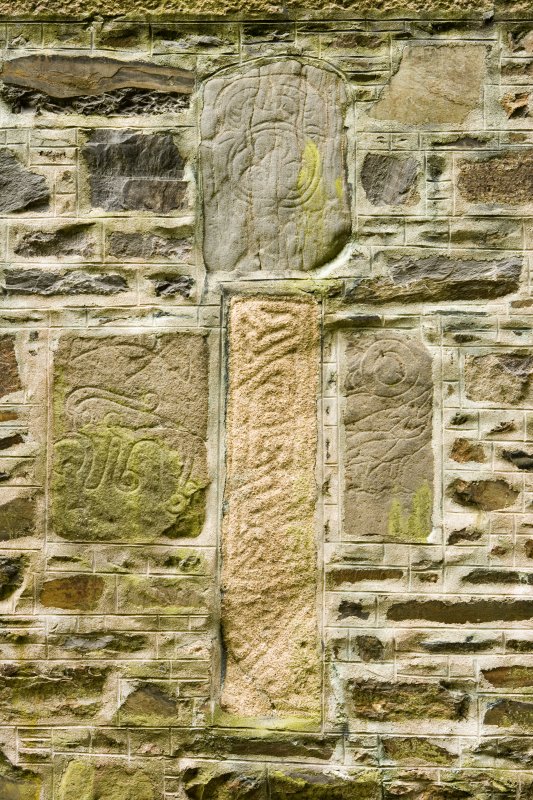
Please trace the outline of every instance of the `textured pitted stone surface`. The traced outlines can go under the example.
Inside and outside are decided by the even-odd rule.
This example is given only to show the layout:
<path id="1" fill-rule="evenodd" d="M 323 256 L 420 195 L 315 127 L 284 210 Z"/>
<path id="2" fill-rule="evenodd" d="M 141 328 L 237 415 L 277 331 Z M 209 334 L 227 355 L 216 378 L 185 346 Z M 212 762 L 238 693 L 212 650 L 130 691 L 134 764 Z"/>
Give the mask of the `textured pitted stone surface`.
<path id="1" fill-rule="evenodd" d="M 407 46 L 398 69 L 372 110 L 372 116 L 381 120 L 388 120 L 409 125 L 442 124 L 463 123 L 470 112 L 480 105 L 482 84 L 485 72 L 486 47 L 475 44 L 461 44 L 444 46 Z"/>
<path id="2" fill-rule="evenodd" d="M 343 114 L 346 97 L 344 82 L 333 72 L 290 59 L 211 79 L 206 85 L 203 98 L 201 158 L 204 196 L 204 255 L 209 270 L 272 271 L 311 269 L 320 266 L 334 258 L 347 241 L 350 231 L 349 197 L 346 177 Z M 227 217 L 235 221 L 228 230 Z"/>
<path id="3" fill-rule="evenodd" d="M 433 391 L 430 356 L 425 347 L 411 336 L 391 332 L 375 334 L 365 332 L 347 335 L 343 386 L 346 398 L 344 415 L 346 464 L 345 473 L 345 500 L 344 525 L 351 536 L 381 540 L 425 541 L 431 532 L 433 477 L 433 455 L 431 446 Z"/>
<path id="4" fill-rule="evenodd" d="M 361 183 L 370 202 L 375 205 L 400 205 L 413 203 L 418 199 L 416 195 L 415 186 L 418 170 L 418 164 L 415 158 L 399 158 L 395 156 L 379 154 L 366 154 L 361 171 Z"/>
<path id="5" fill-rule="evenodd" d="M 93 132 L 84 150 L 90 178 L 92 204 L 108 211 L 139 210 L 166 213 L 183 205 L 187 184 L 184 178 L 184 162 L 170 134 L 145 134 L 133 131 L 98 130 Z"/>
<path id="6" fill-rule="evenodd" d="M 43 176 L 24 168 L 14 155 L 8 149 L 0 150 L 0 213 L 21 211 L 47 203 L 50 195 L 46 180 Z"/>
<path id="7" fill-rule="evenodd" d="M 460 165 L 460 170 L 458 180 L 458 190 L 461 196 L 472 203 L 495 203 L 511 205 L 524 204 L 530 204 L 533 190 L 533 150 L 527 149 L 517 152 L 513 151 L 495 154 L 482 160 L 463 160 Z"/>
<path id="8" fill-rule="evenodd" d="M 316 440 L 316 393 L 318 386 L 318 309 L 312 301 L 290 299 L 256 298 L 233 300 L 230 311 L 228 382 L 226 511 L 223 526 L 222 619 L 226 664 L 221 703 L 223 710 L 242 717 L 301 717 L 316 721 L 320 715 L 320 677 L 318 646 L 316 550 L 314 531 Z"/>
<path id="9" fill-rule="evenodd" d="M 54 373 L 54 418 L 53 525 L 55 534 L 67 539 L 101 541 L 154 541 L 163 537 L 196 536 L 203 525 L 205 488 L 207 484 L 205 443 L 207 423 L 207 342 L 201 335 L 156 335 L 93 337 L 70 336 L 62 339 L 55 358 Z"/>

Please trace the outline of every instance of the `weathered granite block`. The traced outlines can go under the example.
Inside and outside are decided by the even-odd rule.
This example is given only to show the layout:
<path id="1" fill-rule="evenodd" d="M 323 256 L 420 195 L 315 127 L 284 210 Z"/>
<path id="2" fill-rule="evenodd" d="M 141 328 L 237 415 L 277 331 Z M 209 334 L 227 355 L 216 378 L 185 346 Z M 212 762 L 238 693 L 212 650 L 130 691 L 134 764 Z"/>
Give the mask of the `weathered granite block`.
<path id="1" fill-rule="evenodd" d="M 230 310 L 228 381 L 226 511 L 223 528 L 222 626 L 225 666 L 221 703 L 222 709 L 240 717 L 300 717 L 314 722 L 320 718 L 320 678 L 316 608 L 317 579 L 314 531 L 316 428 L 315 409 L 318 374 L 317 306 L 312 301 L 293 299 L 271 299 L 257 297 L 233 299 Z"/>
<path id="2" fill-rule="evenodd" d="M 430 356 L 425 347 L 412 335 L 397 332 L 375 333 L 366 331 L 346 334 L 343 386 L 345 397 L 344 425 L 345 445 L 345 478 L 344 523 L 346 531 L 352 537 L 382 540 L 425 541 L 431 531 L 433 502 L 433 455 L 431 446 L 433 390 Z"/>
<path id="3" fill-rule="evenodd" d="M 201 127 L 202 143 L 200 151 L 204 198 L 204 257 L 209 270 L 270 271 L 309 270 L 327 263 L 342 249 L 350 234 L 349 194 L 346 176 L 344 132 L 342 111 L 346 101 L 345 85 L 334 72 L 292 60 L 281 60 L 209 80 L 205 86 Z M 228 228 L 227 219 L 234 221 Z"/>
<path id="4" fill-rule="evenodd" d="M 207 344 L 204 336 L 183 334 L 137 336 L 63 337 L 54 360 L 54 424 L 53 519 L 54 533 L 66 539 L 104 541 L 154 541 L 162 537 L 195 536 L 201 531 L 204 517 L 204 496 L 207 483 L 205 440 L 207 425 Z"/>

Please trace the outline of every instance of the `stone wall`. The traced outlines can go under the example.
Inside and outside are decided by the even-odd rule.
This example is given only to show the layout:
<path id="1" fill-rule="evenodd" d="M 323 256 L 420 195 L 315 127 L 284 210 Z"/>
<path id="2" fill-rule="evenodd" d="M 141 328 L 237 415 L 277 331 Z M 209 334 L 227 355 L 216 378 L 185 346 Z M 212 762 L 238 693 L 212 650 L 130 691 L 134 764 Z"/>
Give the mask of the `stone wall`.
<path id="1" fill-rule="evenodd" d="M 130 19 L 93 16 L 99 3 L 28 6 L 21 0 L 21 20 L 0 22 L 0 267 L 0 800 L 530 800 L 533 796 L 533 306 L 529 264 L 533 245 L 533 27 L 516 4 L 467 4 L 401 5 L 315 9 L 305 18 L 274 18 L 275 7 L 256 6 L 263 19 L 175 19 L 179 1 Z M 61 10 L 65 21 L 45 19 Z"/>

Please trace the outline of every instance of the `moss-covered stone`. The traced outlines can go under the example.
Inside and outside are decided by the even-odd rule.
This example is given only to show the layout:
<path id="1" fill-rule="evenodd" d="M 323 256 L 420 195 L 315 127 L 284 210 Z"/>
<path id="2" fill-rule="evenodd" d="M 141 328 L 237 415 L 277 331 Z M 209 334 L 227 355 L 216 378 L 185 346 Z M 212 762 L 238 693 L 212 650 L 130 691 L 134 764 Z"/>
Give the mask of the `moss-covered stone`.
<path id="1" fill-rule="evenodd" d="M 7 759 L 3 753 L 0 753 L 0 797 L 4 800 L 40 800 L 42 781 L 40 776 L 28 770 L 20 768 L 15 766 Z"/>
<path id="2" fill-rule="evenodd" d="M 468 711 L 469 697 L 461 691 L 453 691 L 438 683 L 405 682 L 391 683 L 367 680 L 350 679 L 347 683 L 348 701 L 351 712 L 354 716 L 371 720 L 387 721 L 428 718 L 456 720 L 463 719 Z"/>
<path id="3" fill-rule="evenodd" d="M 78 759 L 69 763 L 62 777 L 59 789 L 58 800 L 158 800 L 162 796 L 156 790 L 153 779 L 146 771 L 120 764 L 113 765 Z"/>

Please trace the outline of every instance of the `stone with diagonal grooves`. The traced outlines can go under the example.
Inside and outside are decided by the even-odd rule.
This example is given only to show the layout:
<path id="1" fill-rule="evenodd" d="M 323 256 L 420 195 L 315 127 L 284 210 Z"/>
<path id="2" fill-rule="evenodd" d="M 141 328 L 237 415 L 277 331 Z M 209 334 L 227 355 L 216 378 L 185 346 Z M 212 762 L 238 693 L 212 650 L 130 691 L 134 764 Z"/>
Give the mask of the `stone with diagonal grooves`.
<path id="1" fill-rule="evenodd" d="M 226 445 L 227 449 L 226 512 L 223 527 L 222 623 L 227 662 L 221 701 L 222 710 L 247 717 L 257 716 L 318 718 L 320 706 L 320 676 L 316 606 L 317 580 L 314 530 L 316 438 L 316 398 L 318 375 L 318 319 L 316 303 L 301 299 L 264 299 L 255 297 L 233 299 L 230 311 L 229 352 L 229 378 Z"/>

